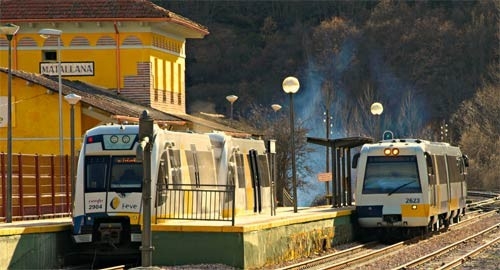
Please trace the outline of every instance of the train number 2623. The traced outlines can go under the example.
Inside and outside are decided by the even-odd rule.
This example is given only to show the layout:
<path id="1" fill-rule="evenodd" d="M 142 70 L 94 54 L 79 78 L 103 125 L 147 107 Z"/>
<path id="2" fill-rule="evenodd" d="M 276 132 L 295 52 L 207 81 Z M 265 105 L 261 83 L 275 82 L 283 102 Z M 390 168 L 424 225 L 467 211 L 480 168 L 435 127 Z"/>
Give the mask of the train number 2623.
<path id="1" fill-rule="evenodd" d="M 416 203 L 420 203 L 420 199 L 418 198 L 406 198 L 406 202 L 404 203 L 412 203 L 412 204 Z"/>

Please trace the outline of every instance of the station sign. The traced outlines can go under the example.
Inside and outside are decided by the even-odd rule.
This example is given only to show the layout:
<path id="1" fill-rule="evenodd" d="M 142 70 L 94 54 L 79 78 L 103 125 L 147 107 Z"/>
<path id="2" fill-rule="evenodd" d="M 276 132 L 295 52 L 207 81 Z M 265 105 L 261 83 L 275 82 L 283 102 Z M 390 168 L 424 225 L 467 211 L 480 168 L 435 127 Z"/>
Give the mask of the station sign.
<path id="1" fill-rule="evenodd" d="M 95 72 L 94 67 L 94 61 L 89 61 L 87 62 L 61 62 L 61 76 L 94 76 Z M 51 61 L 52 62 L 40 62 L 40 74 L 52 76 L 57 76 L 59 75 L 58 71 L 58 67 L 59 63 Z"/>
<path id="2" fill-rule="evenodd" d="M 333 181 L 332 180 L 332 172 L 325 172 L 321 173 L 318 173 L 317 176 L 318 181 L 323 182 Z"/>

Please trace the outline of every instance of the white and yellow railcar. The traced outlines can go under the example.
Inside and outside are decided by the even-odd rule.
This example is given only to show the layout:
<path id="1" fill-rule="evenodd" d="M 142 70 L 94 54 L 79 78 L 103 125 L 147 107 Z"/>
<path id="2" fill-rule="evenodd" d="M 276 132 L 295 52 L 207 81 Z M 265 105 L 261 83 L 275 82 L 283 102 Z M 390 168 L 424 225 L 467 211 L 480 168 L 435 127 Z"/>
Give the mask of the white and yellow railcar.
<path id="1" fill-rule="evenodd" d="M 271 208 L 270 178 L 265 141 L 245 138 L 237 138 L 221 133 L 199 134 L 164 130 L 155 125 L 153 137 L 151 141 L 151 215 L 153 223 L 159 219 L 167 220 L 176 214 L 181 216 L 228 216 L 233 213 L 240 214 L 253 210 L 259 212 Z M 74 194 L 73 215 L 73 238 L 75 242 L 91 244 L 102 243 L 118 246 L 128 246 L 141 243 L 143 168 L 143 163 L 136 160 L 139 126 L 135 125 L 115 125 L 98 126 L 87 131 L 85 135 L 79 158 Z M 229 202 L 232 198 L 220 198 L 225 190 L 232 189 L 234 184 L 234 205 Z M 207 196 L 213 203 L 207 204 Z"/>
<path id="2" fill-rule="evenodd" d="M 465 178 L 468 162 L 466 156 L 462 154 L 459 148 L 452 146 L 447 143 L 426 141 L 417 139 L 392 139 L 364 145 L 359 154 L 355 155 L 352 165 L 357 168 L 355 199 L 357 219 L 360 227 L 365 228 L 394 229 L 395 228 L 419 231 L 437 230 L 442 226 L 447 226 L 453 222 L 458 222 L 461 216 L 465 213 L 467 192 Z"/>
<path id="3" fill-rule="evenodd" d="M 215 155 L 218 166 L 218 183 L 222 185 L 229 183 L 235 186 L 235 209 L 236 215 L 239 215 L 254 212 L 263 212 L 270 211 L 271 205 L 271 180 L 266 146 L 263 140 L 248 139 L 229 136 L 222 133 L 214 133 L 210 135 L 215 151 Z"/>

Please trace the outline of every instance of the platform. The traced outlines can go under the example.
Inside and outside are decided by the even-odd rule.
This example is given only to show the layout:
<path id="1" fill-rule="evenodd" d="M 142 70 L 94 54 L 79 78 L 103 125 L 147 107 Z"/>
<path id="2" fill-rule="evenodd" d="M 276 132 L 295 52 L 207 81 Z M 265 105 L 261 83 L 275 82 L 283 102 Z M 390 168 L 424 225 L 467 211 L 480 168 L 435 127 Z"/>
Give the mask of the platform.
<path id="1" fill-rule="evenodd" d="M 157 224 L 152 226 L 153 236 L 153 244 L 155 248 L 153 255 L 153 264 L 162 266 L 192 264 L 215 263 L 220 263 L 243 269 L 256 269 L 312 255 L 337 244 L 349 242 L 354 238 L 351 217 L 354 207 L 333 208 L 329 206 L 323 207 L 299 208 L 297 213 L 293 213 L 293 208 L 278 208 L 275 217 L 268 213 L 263 213 L 236 217 L 235 226 L 231 226 L 230 222 L 184 221 L 169 221 L 165 224 Z"/>
<path id="2" fill-rule="evenodd" d="M 274 217 L 271 213 L 249 214 L 236 217 L 235 225 L 231 227 L 231 222 L 209 221 L 169 220 L 162 224 L 152 224 L 152 238 L 155 249 L 153 253 L 153 265 L 165 266 L 209 263 L 229 265 L 241 269 L 253 269 L 262 268 L 317 253 L 334 245 L 351 241 L 353 237 L 351 217 L 354 207 L 333 208 L 329 206 L 322 207 L 299 208 L 296 214 L 292 208 L 278 208 Z M 71 218 L 52 219 L 25 221 L 18 221 L 11 223 L 0 223 L 0 247 L 5 250 L 0 257 L 0 269 L 23 268 L 53 268 L 61 264 L 60 259 L 64 256 L 64 252 L 73 248 L 70 238 Z"/>

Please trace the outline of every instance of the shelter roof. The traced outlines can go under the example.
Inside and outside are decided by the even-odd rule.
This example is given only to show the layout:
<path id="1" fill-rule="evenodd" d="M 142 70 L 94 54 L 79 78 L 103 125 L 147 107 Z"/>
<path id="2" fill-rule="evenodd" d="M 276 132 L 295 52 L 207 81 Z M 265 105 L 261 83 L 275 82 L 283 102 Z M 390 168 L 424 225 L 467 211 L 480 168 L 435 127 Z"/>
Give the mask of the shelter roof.
<path id="1" fill-rule="evenodd" d="M 307 142 L 319 145 L 332 147 L 335 148 L 351 148 L 355 147 L 360 146 L 367 143 L 371 143 L 374 141 L 373 138 L 369 137 L 350 137 L 334 139 L 319 138 L 307 137 Z"/>

